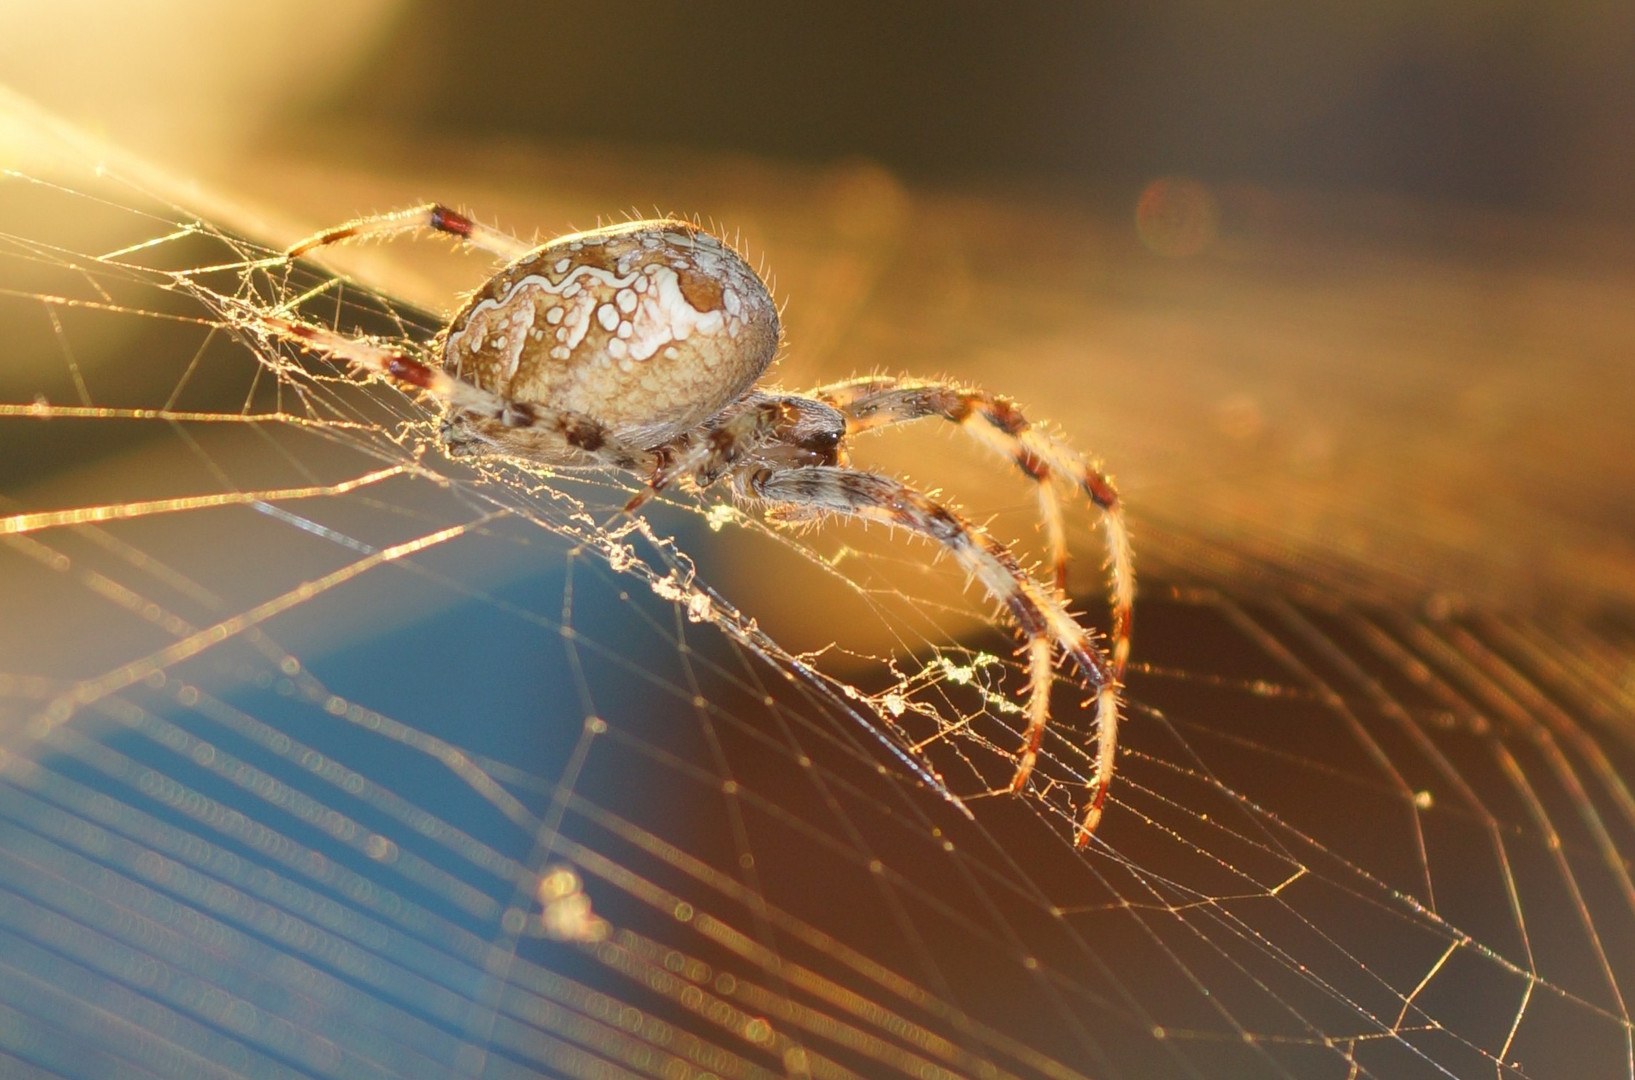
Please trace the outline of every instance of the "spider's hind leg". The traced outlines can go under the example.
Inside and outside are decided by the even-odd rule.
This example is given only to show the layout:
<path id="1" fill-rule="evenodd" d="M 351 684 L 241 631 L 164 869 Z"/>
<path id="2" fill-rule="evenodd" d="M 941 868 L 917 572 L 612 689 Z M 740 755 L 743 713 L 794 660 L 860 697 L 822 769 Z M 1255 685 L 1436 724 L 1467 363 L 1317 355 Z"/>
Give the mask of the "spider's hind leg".
<path id="1" fill-rule="evenodd" d="M 576 465 L 591 462 L 646 474 L 657 469 L 656 455 L 621 442 L 597 419 L 578 413 L 510 399 L 493 393 L 412 356 L 406 351 L 363 337 L 353 337 L 282 316 L 270 315 L 235 302 L 225 310 L 231 325 L 262 337 L 282 340 L 362 370 L 384 376 L 400 386 L 423 392 L 446 407 L 447 417 L 441 434 L 461 433 L 454 451 L 461 455 L 479 452 L 479 444 L 488 451 L 528 458 L 544 464 Z"/>
<path id="2" fill-rule="evenodd" d="M 786 468 L 761 468 L 741 478 L 741 486 L 750 496 L 802 515 L 828 512 L 902 527 L 940 543 L 1008 611 L 1024 639 L 1029 657 L 1028 725 L 1011 789 L 1020 792 L 1031 775 L 1048 720 L 1054 649 L 1059 648 L 1068 655 L 1097 699 L 1097 747 L 1092 799 L 1074 840 L 1079 847 L 1087 843 L 1101 816 L 1115 764 L 1119 702 L 1115 674 L 1087 631 L 1066 611 L 1054 593 L 1029 577 L 1006 547 L 950 509 L 895 478 L 833 466 Z"/>
<path id="3" fill-rule="evenodd" d="M 475 247 L 508 260 L 513 260 L 529 253 L 535 246 L 498 230 L 478 223 L 466 215 L 440 204 L 426 204 L 404 210 L 362 217 L 310 236 L 285 251 L 286 258 L 298 258 L 318 248 L 354 239 L 394 236 L 401 233 L 417 231 L 438 232 L 454 236 Z"/>

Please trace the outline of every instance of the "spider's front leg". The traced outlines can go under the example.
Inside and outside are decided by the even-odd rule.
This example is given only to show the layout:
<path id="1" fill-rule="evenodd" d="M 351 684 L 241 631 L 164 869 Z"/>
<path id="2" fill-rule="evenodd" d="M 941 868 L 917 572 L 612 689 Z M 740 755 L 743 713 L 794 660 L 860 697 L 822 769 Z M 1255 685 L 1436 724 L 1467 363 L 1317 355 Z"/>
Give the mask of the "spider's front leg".
<path id="1" fill-rule="evenodd" d="M 941 544 L 1009 612 L 1028 648 L 1030 681 L 1029 722 L 1012 789 L 1019 792 L 1032 772 L 1047 722 L 1053 645 L 1069 655 L 1097 699 L 1097 760 L 1091 801 L 1075 839 L 1077 846 L 1085 845 L 1099 822 L 1114 769 L 1118 719 L 1117 681 L 1109 664 L 1085 629 L 1066 611 L 1053 593 L 1026 575 L 1007 548 L 951 510 L 895 478 L 833 466 L 762 468 L 742 477 L 739 483 L 755 498 L 801 512 L 828 512 L 903 527 Z"/>
<path id="2" fill-rule="evenodd" d="M 821 388 L 811 395 L 839 409 L 846 418 L 848 435 L 928 417 L 939 417 L 956 424 L 1009 459 L 1037 483 L 1059 592 L 1066 589 L 1068 554 L 1066 535 L 1055 483 L 1059 477 L 1080 488 L 1102 512 L 1108 545 L 1113 622 L 1111 640 L 1114 676 L 1121 681 L 1129 655 L 1134 582 L 1130 544 L 1121 502 L 1112 481 L 1083 455 L 1029 421 L 1013 401 L 973 387 L 873 375 Z"/>

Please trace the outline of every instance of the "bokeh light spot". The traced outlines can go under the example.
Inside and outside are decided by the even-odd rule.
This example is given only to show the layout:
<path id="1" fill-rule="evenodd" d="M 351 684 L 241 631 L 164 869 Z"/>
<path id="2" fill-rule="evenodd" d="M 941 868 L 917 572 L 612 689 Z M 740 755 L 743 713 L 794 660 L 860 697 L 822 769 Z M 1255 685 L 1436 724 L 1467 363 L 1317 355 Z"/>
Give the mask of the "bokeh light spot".
<path id="1" fill-rule="evenodd" d="M 1188 257 L 1198 254 L 1211 245 L 1217 236 L 1219 224 L 1219 204 L 1205 184 L 1185 177 L 1164 177 L 1151 181 L 1142 192 L 1136 205 L 1136 227 L 1143 244 L 1154 253 L 1168 257 Z"/>

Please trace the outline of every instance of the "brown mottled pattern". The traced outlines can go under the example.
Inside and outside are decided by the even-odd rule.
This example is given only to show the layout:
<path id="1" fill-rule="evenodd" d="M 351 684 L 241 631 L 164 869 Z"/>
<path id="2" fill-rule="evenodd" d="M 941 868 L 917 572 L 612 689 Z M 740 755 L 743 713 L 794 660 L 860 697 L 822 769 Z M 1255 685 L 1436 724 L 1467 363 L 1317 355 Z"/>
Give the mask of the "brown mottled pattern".
<path id="1" fill-rule="evenodd" d="M 659 446 L 694 427 L 748 391 L 770 363 L 779 341 L 778 312 L 760 279 L 734 250 L 688 223 L 666 220 L 631 223 L 554 239 L 497 275 L 454 317 L 444 344 L 443 365 L 450 373 L 516 402 L 545 404 L 593 418 L 619 440 L 644 448 Z M 564 445 L 560 464 L 580 464 L 574 448 Z"/>
<path id="2" fill-rule="evenodd" d="M 691 306 L 702 312 L 721 310 L 723 301 L 723 284 L 713 276 L 696 270 L 678 268 L 677 272 L 679 288 L 683 296 Z"/>

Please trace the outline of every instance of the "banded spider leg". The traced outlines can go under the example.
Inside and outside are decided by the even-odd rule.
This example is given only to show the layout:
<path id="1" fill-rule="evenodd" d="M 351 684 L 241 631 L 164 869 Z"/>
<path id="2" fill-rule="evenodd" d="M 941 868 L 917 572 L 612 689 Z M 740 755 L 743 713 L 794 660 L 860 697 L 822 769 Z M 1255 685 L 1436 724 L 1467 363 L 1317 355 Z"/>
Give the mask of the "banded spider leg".
<path id="1" fill-rule="evenodd" d="M 757 470 L 741 481 L 752 496 L 806 517 L 813 509 L 903 527 L 943 545 L 1009 614 L 1025 641 L 1030 663 L 1029 726 L 1012 791 L 1020 790 L 1034 766 L 1047 721 L 1054 647 L 1066 653 L 1097 697 L 1096 774 L 1092 799 L 1074 838 L 1076 846 L 1084 847 L 1099 822 L 1114 770 L 1118 720 L 1118 684 L 1107 661 L 1089 635 L 1052 592 L 1031 579 L 1006 547 L 954 512 L 896 478 L 834 466 L 811 466 L 802 468 Z"/>
<path id="2" fill-rule="evenodd" d="M 236 303 L 226 309 L 230 323 L 259 336 L 279 339 L 423 392 L 451 411 L 459 411 L 477 439 L 499 442 L 502 438 L 509 454 L 536 441 L 542 454 L 570 448 L 601 464 L 648 475 L 657 475 L 659 460 L 652 452 L 620 442 L 599 421 L 583 414 L 533 403 L 512 401 L 416 359 L 403 350 L 258 310 Z"/>
<path id="3" fill-rule="evenodd" d="M 1121 681 L 1129 656 L 1134 582 L 1130 543 L 1121 503 L 1112 481 L 1076 450 L 1031 423 L 1013 401 L 979 389 L 952 384 L 873 375 L 820 388 L 810 395 L 837 407 L 846 416 L 848 435 L 933 416 L 948 420 L 1009 459 L 1038 484 L 1057 588 L 1065 591 L 1068 553 L 1061 508 L 1055 485 L 1059 478 L 1078 487 L 1102 512 L 1109 553 L 1109 572 L 1113 623 L 1110 638 L 1114 676 Z"/>

